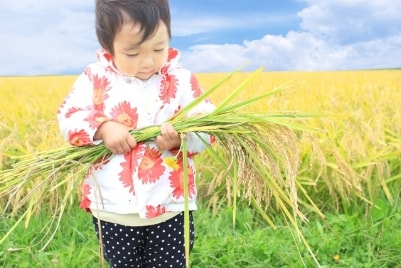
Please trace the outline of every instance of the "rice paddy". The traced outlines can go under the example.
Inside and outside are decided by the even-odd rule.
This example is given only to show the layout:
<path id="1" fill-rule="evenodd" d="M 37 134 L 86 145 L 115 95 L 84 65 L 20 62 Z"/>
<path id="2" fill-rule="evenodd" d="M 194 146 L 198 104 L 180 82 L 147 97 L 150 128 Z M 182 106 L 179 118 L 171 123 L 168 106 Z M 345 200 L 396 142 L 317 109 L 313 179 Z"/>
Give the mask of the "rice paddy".
<path id="1" fill-rule="evenodd" d="M 247 107 L 250 112 L 304 112 L 318 114 L 318 117 L 308 119 L 307 123 L 314 131 L 295 131 L 299 161 L 295 187 L 299 202 L 295 204 L 307 219 L 314 218 L 327 219 L 328 215 L 339 213 L 358 212 L 360 218 L 378 217 L 380 207 L 384 204 L 399 207 L 401 183 L 401 123 L 399 119 L 401 114 L 401 70 L 378 70 L 373 71 L 323 72 L 265 72 L 250 81 L 246 88 L 236 97 L 237 101 L 249 99 L 284 84 L 290 84 L 289 88 L 265 99 L 258 101 Z M 10 169 L 15 161 L 12 156 L 24 155 L 66 146 L 59 133 L 55 113 L 62 100 L 70 89 L 76 76 L 45 76 L 43 77 L 4 77 L 0 78 L 0 162 L 0 170 Z M 208 155 L 202 155 L 197 159 L 199 168 L 200 201 L 217 211 L 226 201 L 229 208 L 234 202 L 250 202 L 245 190 L 237 201 L 227 186 L 227 181 L 221 178 L 221 166 L 212 164 Z M 233 77 L 221 86 L 211 97 L 214 103 L 218 104 L 249 76 L 249 73 L 236 73 Z M 226 74 L 197 74 L 202 87 L 206 89 L 213 85 Z M 258 199 L 268 208 L 269 217 L 274 218 L 281 213 L 278 204 L 265 197 L 269 193 L 265 193 Z M 3 212 L 7 202 L 6 195 L 0 201 L 0 208 Z M 255 204 L 251 204 L 254 211 L 265 210 Z M 399 215 L 395 208 L 391 217 Z M 0 234 L 8 231 L 1 227 Z M 66 187 L 68 191 L 79 191 Z M 7 204 L 12 207 L 19 204 Z M 75 200 L 68 200 L 71 205 Z M 250 179 L 250 183 L 258 183 Z M 5 186 L 0 183 L 0 189 Z"/>

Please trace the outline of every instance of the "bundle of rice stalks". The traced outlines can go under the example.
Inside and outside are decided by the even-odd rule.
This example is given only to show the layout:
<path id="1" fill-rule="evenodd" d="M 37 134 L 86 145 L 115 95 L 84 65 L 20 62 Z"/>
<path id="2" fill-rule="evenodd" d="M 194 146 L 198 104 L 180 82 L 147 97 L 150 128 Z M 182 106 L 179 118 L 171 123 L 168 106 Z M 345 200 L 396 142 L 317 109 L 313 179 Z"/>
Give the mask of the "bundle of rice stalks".
<path id="1" fill-rule="evenodd" d="M 286 89 L 289 85 L 284 85 L 276 88 L 259 96 L 231 104 L 232 99 L 244 89 L 247 83 L 259 73 L 261 69 L 252 74 L 240 85 L 210 113 L 186 116 L 189 111 L 215 91 L 237 71 L 232 72 L 188 106 L 184 108 L 169 121 L 185 140 L 185 133 L 191 132 L 198 133 L 206 133 L 214 136 L 217 141 L 216 146 L 210 147 L 208 151 L 223 168 L 224 172 L 211 180 L 219 181 L 224 178 L 235 204 L 238 196 L 254 204 L 269 224 L 274 225 L 273 221 L 269 218 L 262 204 L 269 204 L 271 199 L 295 228 L 298 218 L 305 219 L 303 215 L 298 208 L 298 199 L 296 189 L 296 179 L 298 171 L 299 159 L 297 148 L 297 142 L 294 130 L 310 130 L 302 121 L 314 115 L 305 113 L 285 112 L 270 113 L 264 112 L 245 112 L 241 110 L 262 99 Z M 56 226 L 50 235 L 49 242 L 56 231 L 65 207 L 74 197 L 74 189 L 81 182 L 75 178 L 83 178 L 90 165 L 95 162 L 106 160 L 110 154 L 104 144 L 94 146 L 78 147 L 66 147 L 20 157 L 14 166 L 10 169 L 0 171 L 0 199 L 8 200 L 4 205 L 2 217 L 18 217 L 17 225 L 24 219 L 28 225 L 30 217 L 43 203 L 50 195 L 56 195 L 58 201 L 53 205 L 54 216 L 49 223 L 48 232 L 51 226 Z M 160 134 L 160 126 L 156 125 L 133 131 L 132 134 L 138 142 L 153 138 Z M 0 241 L 1 244 L 13 230 L 15 225 Z M 184 141 L 182 149 L 184 157 L 186 149 Z"/>

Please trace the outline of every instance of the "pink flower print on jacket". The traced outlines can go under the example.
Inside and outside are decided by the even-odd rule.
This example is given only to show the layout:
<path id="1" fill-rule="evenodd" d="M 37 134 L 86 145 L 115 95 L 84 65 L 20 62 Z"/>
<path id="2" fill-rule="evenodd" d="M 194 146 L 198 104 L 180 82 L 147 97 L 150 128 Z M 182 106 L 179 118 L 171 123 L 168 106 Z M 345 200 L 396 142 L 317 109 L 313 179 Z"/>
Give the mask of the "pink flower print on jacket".
<path id="1" fill-rule="evenodd" d="M 84 146 L 92 143 L 88 133 L 81 129 L 82 130 L 79 130 L 69 131 L 68 136 L 68 140 L 71 145 L 76 146 Z"/>
<path id="2" fill-rule="evenodd" d="M 104 76 L 99 76 L 95 74 L 91 78 L 93 85 L 93 102 L 95 110 L 103 112 L 105 107 L 104 102 L 105 100 L 109 98 L 108 92 L 110 89 L 110 81 Z"/>
<path id="3" fill-rule="evenodd" d="M 138 174 L 139 179 L 141 180 L 143 184 L 154 183 L 160 179 L 165 170 L 165 166 L 163 164 L 163 160 L 160 156 L 161 153 L 156 149 L 155 148 L 149 149 L 151 148 L 147 149 L 143 157 L 139 167 Z"/>
<path id="4" fill-rule="evenodd" d="M 160 205 L 156 207 L 155 206 L 147 205 L 146 208 L 146 218 L 153 218 L 161 215 L 165 213 L 166 211 L 165 207 Z"/>
<path id="5" fill-rule="evenodd" d="M 178 163 L 180 168 L 177 169 L 171 172 L 169 178 L 170 182 L 170 186 L 173 190 L 172 194 L 174 198 L 178 199 L 184 197 L 184 176 L 182 158 Z M 196 194 L 195 182 L 194 177 L 194 172 L 191 166 L 188 166 L 188 197 L 191 198 Z"/>
<path id="6" fill-rule="evenodd" d="M 166 74 L 164 79 L 161 84 L 161 91 L 159 96 L 161 100 L 162 100 L 164 104 L 169 103 L 170 103 L 171 99 L 173 99 L 176 97 L 177 91 L 177 87 L 179 82 L 175 76 L 173 75 Z"/>
<path id="7" fill-rule="evenodd" d="M 193 97 L 195 98 L 199 97 L 202 93 L 201 87 L 200 86 L 195 76 L 192 73 L 190 81 L 192 90 L 193 90 Z"/>
<path id="8" fill-rule="evenodd" d="M 174 49 L 169 48 L 171 49 L 169 49 L 168 58 L 168 62 L 169 62 L 174 59 L 177 58 L 178 54 L 178 51 Z"/>
<path id="9" fill-rule="evenodd" d="M 90 195 L 91 191 L 92 190 L 90 185 L 88 184 L 83 184 L 82 189 L 82 198 L 80 204 L 80 208 L 82 208 L 89 212 L 89 208 L 91 204 L 91 201 L 88 196 Z"/>
<path id="10" fill-rule="evenodd" d="M 123 162 L 120 164 L 123 169 L 119 174 L 119 179 L 126 188 L 129 188 L 129 192 L 131 193 L 135 193 L 134 190 L 134 185 L 132 175 L 133 172 L 132 167 L 134 166 L 133 159 L 136 159 L 131 152 L 129 152 L 124 155 L 125 162 Z"/>
<path id="11" fill-rule="evenodd" d="M 138 119 L 137 108 L 131 108 L 130 103 L 126 101 L 120 103 L 112 109 L 111 114 L 114 120 L 125 125 L 130 128 L 135 129 L 137 126 Z"/>
<path id="12" fill-rule="evenodd" d="M 99 126 L 105 122 L 111 120 L 105 116 L 101 111 L 94 110 L 89 114 L 90 115 L 83 120 L 87 121 L 89 123 L 89 127 L 93 129 L 97 129 Z"/>
<path id="13" fill-rule="evenodd" d="M 75 107 L 73 107 L 71 108 L 66 112 L 65 116 L 66 118 L 70 118 L 72 114 L 73 114 L 81 110 L 83 110 Z"/>

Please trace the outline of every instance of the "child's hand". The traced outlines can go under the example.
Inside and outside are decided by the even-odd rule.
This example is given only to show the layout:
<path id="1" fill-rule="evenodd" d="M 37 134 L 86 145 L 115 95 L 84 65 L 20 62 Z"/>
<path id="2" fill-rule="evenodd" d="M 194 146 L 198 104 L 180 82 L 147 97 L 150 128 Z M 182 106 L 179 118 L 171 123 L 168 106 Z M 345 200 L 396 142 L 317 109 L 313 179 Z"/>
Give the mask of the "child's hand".
<path id="1" fill-rule="evenodd" d="M 129 151 L 137 145 L 135 138 L 129 133 L 129 128 L 126 126 L 116 122 L 110 121 L 101 125 L 97 132 L 95 134 L 94 139 L 102 139 L 105 145 L 112 153 L 117 154 L 123 154 Z"/>
<path id="2" fill-rule="evenodd" d="M 171 124 L 162 124 L 161 127 L 161 135 L 157 136 L 156 139 L 156 143 L 161 150 L 169 150 L 175 148 L 179 148 L 181 144 L 181 140 L 179 134 L 174 128 Z"/>

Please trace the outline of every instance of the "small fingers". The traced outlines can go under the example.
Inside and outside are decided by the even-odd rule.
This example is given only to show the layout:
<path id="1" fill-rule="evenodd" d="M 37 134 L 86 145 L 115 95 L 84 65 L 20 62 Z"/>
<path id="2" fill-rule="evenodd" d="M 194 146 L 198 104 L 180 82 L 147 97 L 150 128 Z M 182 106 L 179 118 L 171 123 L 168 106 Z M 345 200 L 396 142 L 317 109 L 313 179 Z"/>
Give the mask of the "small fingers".
<path id="1" fill-rule="evenodd" d="M 134 137 L 131 136 L 131 133 L 127 139 L 127 143 L 130 148 L 132 148 L 136 147 L 137 143 Z"/>
<path id="2" fill-rule="evenodd" d="M 157 137 L 156 138 L 156 142 L 160 149 L 165 150 L 169 150 L 176 147 L 179 147 L 181 141 L 178 133 L 171 124 L 161 124 L 161 133 L 162 134 Z"/>
<path id="3" fill-rule="evenodd" d="M 156 139 L 156 144 L 158 145 L 159 149 L 164 150 L 165 150 L 169 149 L 167 145 L 166 140 L 161 136 L 157 136 Z"/>
<path id="4" fill-rule="evenodd" d="M 112 144 L 108 144 L 107 146 L 112 153 L 117 154 L 123 154 L 129 152 L 132 148 L 136 147 L 137 143 L 135 139 L 131 136 L 128 136 L 127 138 L 116 142 Z"/>
<path id="5" fill-rule="evenodd" d="M 162 124 L 161 127 L 161 136 L 162 136 L 168 139 L 176 139 L 178 137 L 178 133 L 177 132 L 171 124 Z"/>

